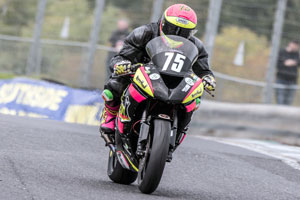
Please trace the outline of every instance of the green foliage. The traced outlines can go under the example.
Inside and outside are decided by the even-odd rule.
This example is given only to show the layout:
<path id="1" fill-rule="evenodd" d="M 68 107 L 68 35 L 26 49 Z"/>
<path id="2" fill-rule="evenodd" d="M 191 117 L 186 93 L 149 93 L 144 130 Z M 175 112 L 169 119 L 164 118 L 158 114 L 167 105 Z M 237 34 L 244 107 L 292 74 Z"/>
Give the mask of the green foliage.
<path id="1" fill-rule="evenodd" d="M 285 46 L 289 41 L 294 40 L 300 40 L 299 34 L 300 30 L 300 23 L 299 25 L 300 19 L 299 11 L 300 7 L 300 1 L 298 0 L 289 0 L 287 3 L 287 11 L 285 17 L 285 22 L 283 31 L 283 35 L 282 46 Z"/>
<path id="2" fill-rule="evenodd" d="M 259 35 L 263 35 L 270 39 L 271 39 L 273 23 L 276 7 L 276 0 L 242 0 L 244 1 L 236 0 L 232 0 L 230 1 L 223 1 L 223 5 L 221 15 L 221 21 L 220 26 L 221 28 L 225 27 L 230 24 L 231 25 L 247 28 Z"/>
<path id="3" fill-rule="evenodd" d="M 143 0 L 131 0 L 132 1 L 124 0 L 111 0 L 111 2 L 115 7 L 124 8 L 122 9 L 127 9 L 133 7 L 138 7 L 140 5 L 141 1 L 143 2 Z"/>
<path id="4" fill-rule="evenodd" d="M 217 36 L 215 45 L 214 58 L 212 62 L 212 65 L 215 70 L 223 73 L 254 80 L 264 80 L 264 76 L 266 69 L 270 50 L 268 41 L 265 36 L 259 36 L 249 29 L 236 27 L 237 26 L 230 26 L 222 29 L 221 33 Z M 245 65 L 242 67 L 238 67 L 233 64 L 233 61 L 237 51 L 240 41 L 245 41 Z"/>
<path id="5" fill-rule="evenodd" d="M 216 40 L 212 65 L 213 70 L 219 72 L 233 76 L 239 77 L 252 80 L 264 81 L 270 50 L 268 40 L 266 36 L 259 36 L 254 32 L 246 28 L 242 28 L 235 26 L 227 27 L 222 29 L 220 34 L 217 36 Z M 224 101 L 239 102 L 254 102 L 258 103 L 261 102 L 262 96 L 262 88 L 254 86 L 223 80 L 225 79 L 217 79 L 217 96 Z M 243 40 L 245 44 L 244 66 L 235 66 L 233 63 L 239 45 Z"/>
<path id="6" fill-rule="evenodd" d="M 72 40 L 83 41 L 87 41 L 89 37 L 89 32 L 90 32 L 93 14 L 89 8 L 86 1 L 81 1 L 75 2 L 71 0 L 65 0 L 63 1 L 50 1 L 48 2 L 45 16 L 44 20 L 42 36 L 44 38 L 59 39 L 60 33 L 66 17 L 70 17 L 70 34 L 69 39 Z M 33 28 L 34 24 L 23 29 L 22 35 L 30 37 L 32 33 L 30 33 Z"/>
<path id="7" fill-rule="evenodd" d="M 29 43 L 17 43 L 9 41 L 0 41 L 1 52 L 0 55 L 0 69 L 3 73 L 3 71 L 9 72 L 13 72 L 16 74 L 21 74 L 25 73 L 26 64 L 28 53 L 29 47 Z"/>
<path id="8" fill-rule="evenodd" d="M 95 8 L 96 4 L 96 0 L 86 0 L 88 4 L 90 9 L 93 10 Z"/>
<path id="9" fill-rule="evenodd" d="M 108 1 L 108 5 L 110 5 L 119 9 L 120 10 L 122 10 L 123 14 L 125 14 L 128 19 L 130 19 L 130 23 L 133 28 L 135 28 L 142 25 L 143 24 L 149 23 L 150 21 L 151 14 L 153 1 L 145 0 L 129 0 L 131 1 L 125 0 L 110 0 L 112 1 Z"/>
<path id="10" fill-rule="evenodd" d="M 61 28 L 65 17 L 70 15 L 71 21 L 71 27 L 70 40 L 88 41 L 93 18 L 93 11 L 95 7 L 95 0 L 49 0 L 47 4 L 47 12 L 45 18 L 45 23 L 43 29 L 43 37 L 58 39 Z M 277 0 L 233 0 L 227 1 L 223 1 L 220 25 L 220 29 L 229 25 L 233 25 L 250 29 L 257 34 L 266 36 L 269 40 L 271 39 L 274 17 L 277 4 Z M 38 0 L 0 0 L 0 34 L 5 34 L 19 36 L 32 36 Z M 111 31 L 115 26 L 117 19 L 123 17 L 130 19 L 133 28 L 149 22 L 152 9 L 153 1 L 145 0 L 111 0 L 106 2 L 105 11 L 102 22 L 103 27 L 101 33 L 101 43 L 103 43 Z M 285 44 L 289 40 L 298 38 L 297 34 L 300 30 L 300 24 L 299 26 L 300 16 L 298 11 L 300 8 L 300 0 L 288 0 L 287 11 L 283 35 Z M 175 3 L 186 3 L 196 10 L 198 17 L 198 37 L 202 36 L 204 32 L 209 0 L 165 0 L 164 8 Z"/>
<path id="11" fill-rule="evenodd" d="M 0 34 L 6 34 L 11 35 L 20 36 L 23 28 L 28 26 L 29 24 L 33 24 L 35 20 L 35 14 L 37 6 L 37 0 L 28 0 L 24 1 L 14 0 L 6 1 L 2 0 L 1 2 L 0 0 L 0 5 L 2 12 L 0 16 Z"/>
<path id="12" fill-rule="evenodd" d="M 68 17 L 70 18 L 70 31 L 68 40 L 87 42 L 89 40 L 94 18 L 94 8 L 91 8 L 89 3 L 86 1 L 81 1 L 65 0 L 63 1 L 49 1 L 46 12 L 44 22 L 42 33 L 42 38 L 53 39 L 60 39 L 60 33 L 64 23 L 65 18 Z M 104 12 L 102 16 L 101 24 L 100 43 L 105 43 L 108 39 L 112 31 L 116 29 L 116 25 L 118 18 L 125 16 L 120 10 L 112 6 L 105 6 Z M 30 24 L 30 25 L 22 29 L 22 36 L 31 37 L 34 24 Z"/>
<path id="13" fill-rule="evenodd" d="M 6 73 L 0 73 L 0 79 L 11 79 L 15 77 L 15 75 Z"/>
<path id="14" fill-rule="evenodd" d="M 102 24 L 101 29 L 100 35 L 100 39 L 99 43 L 103 44 L 107 43 L 112 32 L 117 29 L 117 23 L 119 19 L 124 18 L 128 18 L 125 12 L 124 12 L 120 9 L 110 5 L 107 5 L 104 10 L 103 16 L 101 24 Z"/>

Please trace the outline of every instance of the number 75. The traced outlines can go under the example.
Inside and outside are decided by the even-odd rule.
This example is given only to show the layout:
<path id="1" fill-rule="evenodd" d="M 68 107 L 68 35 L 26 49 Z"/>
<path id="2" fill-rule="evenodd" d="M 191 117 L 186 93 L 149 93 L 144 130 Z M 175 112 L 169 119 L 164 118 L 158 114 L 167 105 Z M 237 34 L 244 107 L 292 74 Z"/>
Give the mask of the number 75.
<path id="1" fill-rule="evenodd" d="M 179 73 L 182 69 L 184 62 L 186 58 L 186 56 L 184 56 L 184 55 L 172 52 L 166 52 L 165 55 L 167 58 L 164 65 L 162 69 L 162 71 L 166 71 L 168 68 L 170 64 L 172 59 L 174 56 L 174 54 L 176 54 L 175 58 L 173 64 L 172 62 L 171 70 Z"/>

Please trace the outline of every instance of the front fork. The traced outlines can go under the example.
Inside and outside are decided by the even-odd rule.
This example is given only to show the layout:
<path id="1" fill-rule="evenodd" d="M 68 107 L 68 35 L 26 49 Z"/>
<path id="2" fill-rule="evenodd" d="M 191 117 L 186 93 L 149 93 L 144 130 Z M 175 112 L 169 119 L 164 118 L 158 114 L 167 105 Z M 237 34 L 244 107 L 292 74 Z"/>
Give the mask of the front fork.
<path id="1" fill-rule="evenodd" d="M 147 108 L 144 111 L 142 115 L 140 132 L 139 135 L 138 141 L 136 154 L 141 157 L 144 156 L 145 152 L 145 148 L 149 134 L 150 124 L 151 116 L 147 116 L 149 106 L 147 104 Z M 178 145 L 176 142 L 177 134 L 177 126 L 178 122 L 177 109 L 174 109 L 173 116 L 173 125 L 170 134 L 169 152 L 168 155 L 167 160 L 169 163 L 172 159 L 172 154 L 175 150 Z"/>
<path id="2" fill-rule="evenodd" d="M 138 141 L 136 154 L 141 157 L 142 156 L 143 156 L 145 152 L 145 148 L 147 141 L 149 135 L 150 125 L 151 116 L 148 116 L 148 120 L 147 117 L 149 106 L 149 101 L 148 103 L 145 110 L 143 112 L 141 120 L 141 124 Z"/>
<path id="3" fill-rule="evenodd" d="M 177 109 L 174 109 L 173 116 L 173 125 L 171 129 L 170 138 L 170 143 L 169 150 L 166 161 L 169 162 L 171 162 L 172 158 L 172 154 L 175 150 L 177 146 L 176 144 L 177 128 L 178 124 L 178 120 Z"/>
<path id="4" fill-rule="evenodd" d="M 177 132 L 178 118 L 177 113 L 177 109 L 174 109 L 173 116 L 173 126 L 171 130 L 170 137 L 170 150 L 175 150 L 175 145 Z"/>

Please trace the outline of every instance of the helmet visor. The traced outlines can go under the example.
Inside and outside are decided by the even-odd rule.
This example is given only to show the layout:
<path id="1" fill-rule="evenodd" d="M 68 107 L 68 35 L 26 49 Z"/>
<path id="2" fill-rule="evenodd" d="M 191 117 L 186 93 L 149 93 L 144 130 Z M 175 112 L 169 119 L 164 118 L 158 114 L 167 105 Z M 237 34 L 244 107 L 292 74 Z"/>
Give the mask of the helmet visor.
<path id="1" fill-rule="evenodd" d="M 185 38 L 189 38 L 191 35 L 193 29 L 188 29 L 180 27 L 177 26 L 171 23 L 166 20 L 164 20 L 164 25 L 163 23 L 162 29 L 163 33 L 167 35 L 175 35 L 180 36 Z"/>

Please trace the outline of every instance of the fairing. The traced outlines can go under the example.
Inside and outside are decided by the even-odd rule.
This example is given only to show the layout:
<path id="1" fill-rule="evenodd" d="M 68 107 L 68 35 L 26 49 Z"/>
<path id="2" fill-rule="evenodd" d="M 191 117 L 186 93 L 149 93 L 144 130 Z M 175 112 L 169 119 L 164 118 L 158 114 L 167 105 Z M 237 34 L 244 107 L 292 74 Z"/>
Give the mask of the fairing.
<path id="1" fill-rule="evenodd" d="M 186 103 L 193 100 L 202 95 L 203 89 L 203 85 L 201 81 L 196 75 L 191 72 L 186 73 L 185 77 L 181 77 L 181 80 L 177 87 L 173 88 L 175 89 L 170 89 L 166 84 L 162 77 L 163 75 L 159 73 L 159 71 L 156 67 L 156 66 L 152 64 L 149 64 L 145 66 L 145 68 L 148 73 L 147 75 L 150 79 L 153 90 L 154 98 L 168 103 L 177 104 L 182 103 Z"/>
<path id="2" fill-rule="evenodd" d="M 167 74 L 174 76 L 184 77 L 186 73 L 190 72 L 193 64 L 196 60 L 198 56 L 198 50 L 196 46 L 190 41 L 182 37 L 172 35 L 163 36 L 157 37 L 151 40 L 146 46 L 146 50 L 153 63 L 156 67 L 160 73 Z"/>
<path id="3" fill-rule="evenodd" d="M 138 85 L 142 90 L 152 97 L 154 97 L 153 94 L 153 88 L 150 80 L 149 77 L 146 72 L 144 67 L 140 67 L 136 72 L 133 79 L 134 83 Z"/>
<path id="4" fill-rule="evenodd" d="M 203 84 L 200 78 L 195 75 L 191 70 L 194 60 L 197 59 L 198 51 L 195 45 L 189 41 L 181 37 L 176 36 L 172 36 L 172 44 L 170 45 L 164 41 L 162 37 L 159 37 L 152 40 L 147 44 L 147 50 L 149 55 L 152 59 L 152 62 L 146 64 L 138 69 L 133 77 L 133 81 L 123 93 L 121 106 L 119 112 L 117 123 L 117 128 L 121 134 L 123 133 L 131 127 L 131 122 L 135 122 L 139 119 L 146 107 L 147 102 L 150 103 L 156 102 L 156 107 L 159 108 L 157 114 L 161 114 L 161 113 L 169 115 L 174 106 L 183 105 L 188 113 L 193 111 L 196 107 L 195 99 L 203 94 Z M 179 54 L 179 58 L 185 57 L 185 59 L 177 62 L 176 58 Z M 166 54 L 173 55 L 172 60 L 170 57 L 165 59 Z M 166 61 L 171 66 L 166 67 Z M 182 65 L 179 68 L 178 65 Z M 155 113 L 153 110 L 150 111 Z"/>

